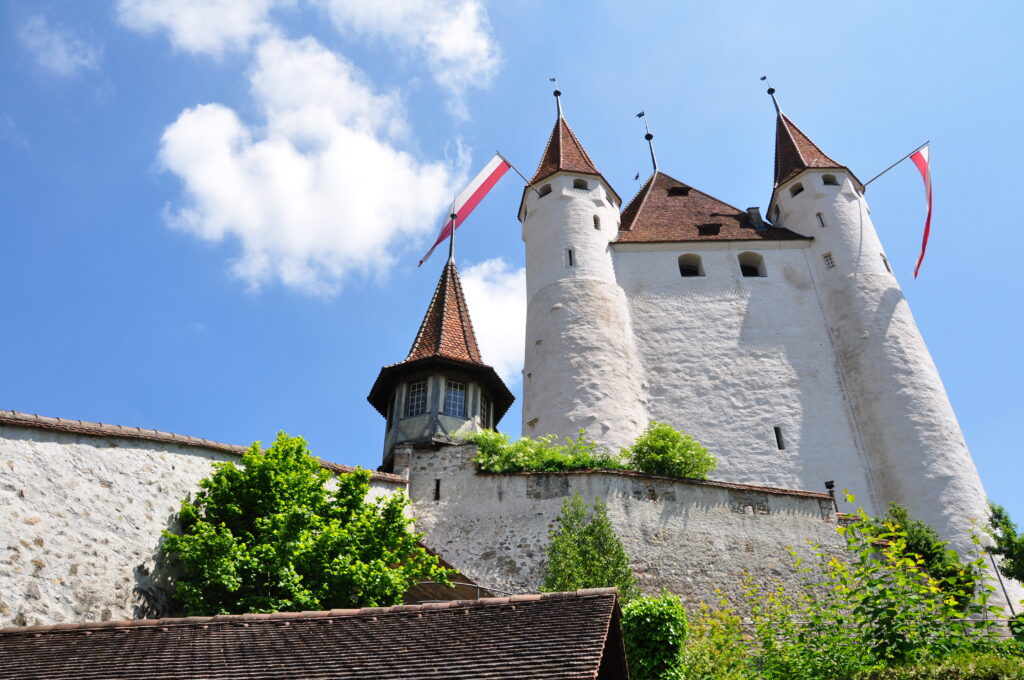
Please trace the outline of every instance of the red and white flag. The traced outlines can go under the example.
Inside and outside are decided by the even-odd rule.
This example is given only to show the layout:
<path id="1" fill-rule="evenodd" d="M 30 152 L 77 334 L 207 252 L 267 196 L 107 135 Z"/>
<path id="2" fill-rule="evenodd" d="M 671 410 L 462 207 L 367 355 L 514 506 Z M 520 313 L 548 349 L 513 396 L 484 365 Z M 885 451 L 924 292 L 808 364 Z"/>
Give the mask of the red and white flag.
<path id="1" fill-rule="evenodd" d="M 930 233 L 930 225 L 932 213 L 932 184 L 930 168 L 929 150 L 929 146 L 926 145 L 909 156 L 922 175 L 925 187 L 927 206 L 927 213 L 924 231 L 921 251 L 914 272 L 914 276 L 916 279 L 924 257 L 928 242 Z"/>
<path id="2" fill-rule="evenodd" d="M 496 153 L 486 165 L 460 194 L 456 198 L 451 212 L 457 216 L 454 220 L 448 219 L 441 231 L 437 240 L 419 262 L 418 266 L 423 264 L 432 254 L 438 245 L 450 236 L 453 229 L 457 229 L 490 190 L 511 166 L 505 159 Z"/>

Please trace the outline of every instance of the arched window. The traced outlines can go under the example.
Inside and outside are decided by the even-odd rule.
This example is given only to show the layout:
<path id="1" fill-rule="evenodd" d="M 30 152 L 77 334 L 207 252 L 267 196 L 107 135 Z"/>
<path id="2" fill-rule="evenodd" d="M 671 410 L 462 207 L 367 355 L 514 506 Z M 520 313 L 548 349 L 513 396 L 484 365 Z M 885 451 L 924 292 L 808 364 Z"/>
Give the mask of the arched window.
<path id="1" fill-rule="evenodd" d="M 790 192 L 791 196 L 795 197 L 797 195 L 803 192 L 804 188 L 801 183 L 797 183 L 791 187 Z"/>
<path id="2" fill-rule="evenodd" d="M 822 181 L 824 185 L 834 186 L 838 186 L 838 182 L 836 176 L 831 174 L 826 174 L 822 176 Z"/>
<path id="3" fill-rule="evenodd" d="M 601 227 L 600 217 L 597 214 L 593 215 L 593 223 L 594 229 L 600 231 Z"/>
<path id="4" fill-rule="evenodd" d="M 752 252 L 745 252 L 738 255 L 738 260 L 742 276 L 747 277 L 766 277 L 766 271 L 763 258 L 760 254 Z"/>
<path id="5" fill-rule="evenodd" d="M 679 256 L 678 261 L 680 276 L 685 277 L 699 277 L 704 276 L 704 272 L 700 256 L 692 253 Z"/>
<path id="6" fill-rule="evenodd" d="M 589 187 L 587 181 L 582 179 L 573 179 L 573 188 L 578 189 L 587 190 Z"/>
<path id="7" fill-rule="evenodd" d="M 539 197 L 543 197 L 551 193 L 552 189 L 550 184 L 544 184 L 539 190 Z"/>

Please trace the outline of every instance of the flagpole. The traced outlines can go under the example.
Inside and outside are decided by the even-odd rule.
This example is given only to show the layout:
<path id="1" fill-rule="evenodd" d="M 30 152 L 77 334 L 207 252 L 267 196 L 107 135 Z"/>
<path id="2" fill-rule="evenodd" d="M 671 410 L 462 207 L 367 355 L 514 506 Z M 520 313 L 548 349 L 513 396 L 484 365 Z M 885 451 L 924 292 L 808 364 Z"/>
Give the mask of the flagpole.
<path id="1" fill-rule="evenodd" d="M 524 181 L 524 182 L 540 196 L 539 190 L 521 173 L 517 167 L 502 154 L 497 150 L 494 152 L 511 167 Z"/>
<path id="2" fill-rule="evenodd" d="M 931 141 L 927 141 L 918 147 L 898 160 L 881 172 L 876 175 L 862 185 L 866 188 L 871 183 L 892 169 L 897 165 L 910 157 L 915 153 L 929 144 Z"/>
<path id="3" fill-rule="evenodd" d="M 449 257 L 448 259 L 449 263 L 454 263 L 454 257 L 456 221 L 457 215 L 455 211 L 455 206 L 456 198 L 453 199 L 450 216 L 451 224 L 451 228 L 449 246 Z"/>

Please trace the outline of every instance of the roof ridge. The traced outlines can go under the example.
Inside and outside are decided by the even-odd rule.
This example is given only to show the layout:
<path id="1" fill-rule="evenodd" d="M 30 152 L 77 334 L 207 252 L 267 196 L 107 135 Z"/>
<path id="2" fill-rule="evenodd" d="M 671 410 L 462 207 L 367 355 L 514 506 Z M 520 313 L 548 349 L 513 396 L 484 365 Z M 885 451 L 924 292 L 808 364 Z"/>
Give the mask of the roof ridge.
<path id="1" fill-rule="evenodd" d="M 436 610 L 491 607 L 559 600 L 618 596 L 617 587 L 558 592 L 525 594 L 467 600 L 456 600 L 409 605 L 405 604 L 382 607 L 364 607 L 356 609 L 336 609 L 316 611 L 232 614 L 154 619 L 142 619 L 111 621 L 93 621 L 0 628 L 0 635 L 135 629 L 180 627 L 197 625 L 242 624 L 272 622 L 287 622 L 344 618 L 371 617 L 396 614 L 417 613 Z"/>
<path id="2" fill-rule="evenodd" d="M 54 417 L 50 417 L 10 410 L 0 410 L 0 425 L 13 425 L 95 436 L 116 436 L 146 441 L 166 442 L 218 451 L 240 456 L 249 450 L 250 446 L 223 443 L 201 438 L 152 429 Z M 321 466 L 325 469 L 343 473 L 355 472 L 356 467 L 324 460 L 314 456 Z M 408 483 L 405 479 L 394 474 L 370 470 L 372 479 L 396 483 Z"/>

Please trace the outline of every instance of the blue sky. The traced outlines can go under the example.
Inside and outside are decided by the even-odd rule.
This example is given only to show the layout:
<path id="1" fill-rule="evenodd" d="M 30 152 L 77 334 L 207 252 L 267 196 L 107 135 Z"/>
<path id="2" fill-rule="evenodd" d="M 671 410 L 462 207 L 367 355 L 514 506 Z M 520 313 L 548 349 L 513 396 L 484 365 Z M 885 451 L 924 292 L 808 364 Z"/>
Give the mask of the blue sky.
<path id="1" fill-rule="evenodd" d="M 936 202 L 932 242 L 919 280 L 911 279 L 923 221 L 923 190 L 911 164 L 904 164 L 871 186 L 868 195 L 876 226 L 945 382 L 990 495 L 1024 521 L 1019 424 L 1024 421 L 1020 258 L 1024 242 L 1017 216 L 1021 61 L 1016 30 L 1024 18 L 1020 3 L 611 3 L 479 2 L 472 0 L 357 2 L 350 0 L 94 0 L 4 0 L 0 7 L 0 286 L 4 299 L 0 408 L 166 430 L 235 443 L 271 440 L 278 429 L 305 436 L 321 457 L 374 468 L 379 462 L 384 422 L 364 400 L 380 366 L 405 357 L 444 261 L 440 254 L 418 270 L 416 263 L 440 225 L 445 203 L 497 147 L 528 174 L 535 168 L 555 116 L 548 77 L 558 76 L 567 118 L 618 193 L 630 197 L 649 168 L 637 110 L 647 110 L 663 171 L 742 208 L 767 204 L 771 189 L 774 117 L 759 76 L 768 73 L 787 112 L 825 151 L 865 179 L 927 139 L 931 139 Z M 509 174 L 460 230 L 457 252 L 485 355 L 520 393 L 523 252 L 515 213 L 522 186 Z M 513 407 L 502 428 L 518 435 L 520 413 Z"/>

